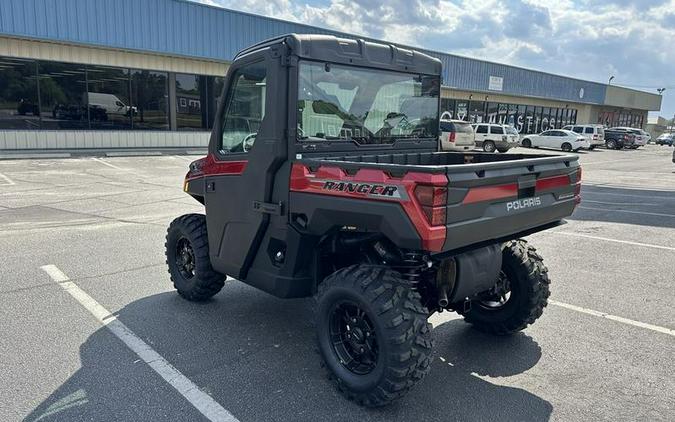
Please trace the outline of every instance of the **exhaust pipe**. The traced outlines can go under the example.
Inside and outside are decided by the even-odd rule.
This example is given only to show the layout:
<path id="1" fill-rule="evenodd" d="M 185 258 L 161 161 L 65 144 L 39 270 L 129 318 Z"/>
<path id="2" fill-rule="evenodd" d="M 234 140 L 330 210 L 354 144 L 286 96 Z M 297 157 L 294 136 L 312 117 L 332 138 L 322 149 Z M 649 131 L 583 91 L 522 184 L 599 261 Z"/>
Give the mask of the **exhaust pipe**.
<path id="1" fill-rule="evenodd" d="M 449 302 L 447 294 L 447 286 L 444 286 L 439 289 L 439 297 L 438 304 L 441 309 L 446 309 L 449 304 Z"/>

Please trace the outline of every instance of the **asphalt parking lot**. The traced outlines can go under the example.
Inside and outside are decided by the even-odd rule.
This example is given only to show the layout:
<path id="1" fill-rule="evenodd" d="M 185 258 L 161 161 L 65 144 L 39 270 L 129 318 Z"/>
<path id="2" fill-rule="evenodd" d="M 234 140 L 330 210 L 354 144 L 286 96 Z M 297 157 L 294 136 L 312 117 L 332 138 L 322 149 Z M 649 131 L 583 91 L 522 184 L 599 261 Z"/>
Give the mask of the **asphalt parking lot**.
<path id="1" fill-rule="evenodd" d="M 402 400 L 382 409 L 365 410 L 343 399 L 324 378 L 315 349 L 311 318 L 311 300 L 279 300 L 233 280 L 212 300 L 201 304 L 185 302 L 172 290 L 163 259 L 164 234 L 168 224 L 175 216 L 203 209 L 180 190 L 190 157 L 180 156 L 58 159 L 0 161 L 0 357 L 0 420 L 58 421 L 71 420 L 203 420 L 194 402 L 214 404 L 214 414 L 242 421 L 397 421 L 626 420 L 675 421 L 675 171 L 671 148 L 650 145 L 635 151 L 598 150 L 580 153 L 584 181 L 582 204 L 564 226 L 528 238 L 545 259 L 552 282 L 552 301 L 539 321 L 518 335 L 499 339 L 479 333 L 451 314 L 434 315 L 436 356 L 430 375 Z M 189 401 L 175 390 L 177 380 L 190 382 L 179 387 L 196 398 Z"/>

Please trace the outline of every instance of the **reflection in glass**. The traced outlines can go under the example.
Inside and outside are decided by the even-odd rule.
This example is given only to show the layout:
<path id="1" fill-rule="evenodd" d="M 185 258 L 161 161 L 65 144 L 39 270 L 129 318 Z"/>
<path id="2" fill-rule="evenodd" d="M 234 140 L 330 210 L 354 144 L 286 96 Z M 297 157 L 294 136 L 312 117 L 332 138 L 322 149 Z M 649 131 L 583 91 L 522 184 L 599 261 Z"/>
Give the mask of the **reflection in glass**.
<path id="1" fill-rule="evenodd" d="M 36 63 L 31 60 L 11 59 L 0 56 L 0 129 L 40 129 L 40 113 L 37 96 L 37 90 Z"/>
<path id="2" fill-rule="evenodd" d="M 127 69 L 96 66 L 87 66 L 88 84 L 87 94 L 90 125 L 92 129 L 101 129 L 124 130 L 131 128 L 131 114 L 135 113 L 135 108 L 130 106 L 129 95 L 129 73 Z"/>
<path id="3" fill-rule="evenodd" d="M 207 112 L 208 107 L 206 99 L 207 97 L 206 77 L 197 75 L 185 74 L 175 74 L 176 103 L 176 121 L 178 130 L 197 130 L 206 128 Z"/>
<path id="4" fill-rule="evenodd" d="M 39 63 L 40 97 L 40 103 L 42 122 L 42 129 L 54 130 L 59 129 L 88 129 L 86 86 L 86 71 L 83 65 L 54 62 L 41 62 Z"/>
<path id="5" fill-rule="evenodd" d="M 144 70 L 131 70 L 132 92 L 132 112 L 133 130 L 165 130 L 169 128 L 168 117 L 168 80 L 166 72 L 160 72 Z"/>

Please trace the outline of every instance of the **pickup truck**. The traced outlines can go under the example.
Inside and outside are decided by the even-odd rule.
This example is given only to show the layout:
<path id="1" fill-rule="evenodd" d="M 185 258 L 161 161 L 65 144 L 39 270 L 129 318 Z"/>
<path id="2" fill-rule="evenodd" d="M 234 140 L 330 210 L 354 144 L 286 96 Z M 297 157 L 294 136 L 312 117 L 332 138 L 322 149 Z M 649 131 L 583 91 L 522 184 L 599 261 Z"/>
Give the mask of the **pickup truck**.
<path id="1" fill-rule="evenodd" d="M 198 302 L 214 296 L 223 286 L 227 275 L 281 298 L 314 297 L 316 301 L 316 330 L 319 350 L 329 378 L 344 396 L 366 406 L 380 406 L 400 397 L 428 373 L 432 359 L 433 337 L 428 317 L 435 312 L 456 311 L 477 329 L 500 335 L 515 333 L 537 320 L 547 303 L 550 281 L 541 257 L 521 237 L 559 225 L 579 203 L 581 170 L 575 155 L 494 154 L 478 152 L 438 152 L 441 61 L 425 54 L 392 45 L 321 35 L 287 35 L 257 44 L 239 53 L 228 71 L 206 157 L 191 163 L 182 188 L 205 207 L 205 214 L 189 214 L 176 218 L 168 228 L 165 249 L 170 278 L 181 297 Z"/>
<path id="2" fill-rule="evenodd" d="M 632 133 L 626 130 L 622 129 L 605 129 L 605 144 L 606 148 L 611 149 L 619 149 L 628 148 L 633 149 L 637 148 L 636 143 L 636 136 Z"/>

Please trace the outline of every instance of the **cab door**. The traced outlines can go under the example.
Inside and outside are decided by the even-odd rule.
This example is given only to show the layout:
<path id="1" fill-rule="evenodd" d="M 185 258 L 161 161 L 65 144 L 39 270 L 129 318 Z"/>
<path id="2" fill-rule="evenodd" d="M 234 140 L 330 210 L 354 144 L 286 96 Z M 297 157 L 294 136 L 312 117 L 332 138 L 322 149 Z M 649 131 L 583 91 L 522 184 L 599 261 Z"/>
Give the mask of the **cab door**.
<path id="1" fill-rule="evenodd" d="M 212 265 L 217 271 L 244 280 L 272 217 L 281 218 L 280 209 L 270 203 L 274 181 L 287 155 L 285 136 L 285 120 L 287 105 L 283 99 L 287 97 L 286 86 L 287 69 L 282 65 L 275 47 L 268 47 L 247 55 L 245 59 L 238 59 L 229 70 L 222 101 L 219 107 L 209 146 L 209 166 L 204 183 L 207 226 Z"/>

